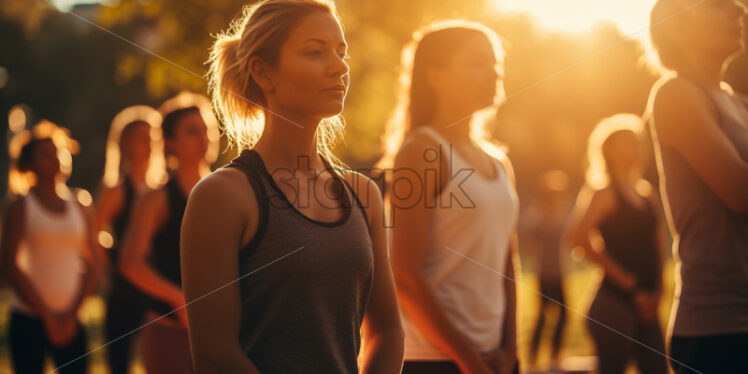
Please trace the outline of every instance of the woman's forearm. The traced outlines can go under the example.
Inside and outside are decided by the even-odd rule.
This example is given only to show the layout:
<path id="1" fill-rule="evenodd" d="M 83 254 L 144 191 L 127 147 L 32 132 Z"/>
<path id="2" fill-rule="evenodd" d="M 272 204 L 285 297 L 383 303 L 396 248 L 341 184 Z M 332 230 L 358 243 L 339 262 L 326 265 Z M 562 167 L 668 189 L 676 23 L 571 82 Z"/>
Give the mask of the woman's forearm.
<path id="1" fill-rule="evenodd" d="M 583 248 L 585 255 L 593 262 L 602 267 L 605 274 L 614 283 L 623 289 L 627 290 L 631 290 L 636 287 L 637 280 L 634 275 L 631 274 L 623 268 L 603 250 L 598 251 L 594 248 L 588 239 L 583 242 L 578 242 L 577 245 Z"/>
<path id="2" fill-rule="evenodd" d="M 131 282 L 144 292 L 175 307 L 181 306 L 184 302 L 184 297 L 181 289 L 162 277 L 149 266 L 142 261 L 130 261 L 124 262 L 120 265 L 120 269 L 123 275 Z"/>
<path id="3" fill-rule="evenodd" d="M 516 263 L 515 256 L 510 255 L 506 268 L 507 278 L 504 282 L 506 301 L 507 306 L 503 322 L 502 337 L 502 341 L 500 345 L 502 349 L 510 350 L 516 352 L 517 350 L 517 285 L 519 281 L 517 278 Z"/>
<path id="4" fill-rule="evenodd" d="M 74 316 L 87 296 L 91 295 L 94 291 L 98 282 L 97 278 L 98 276 L 97 272 L 90 263 L 86 271 L 81 274 L 80 286 L 70 307 L 64 314 Z"/>
<path id="5" fill-rule="evenodd" d="M 27 305 L 28 305 L 37 313 L 42 317 L 45 318 L 51 315 L 50 309 L 48 307 L 44 302 L 40 295 L 28 277 L 19 269 L 15 266 L 11 267 L 9 280 L 11 285 L 16 291 L 17 296 Z"/>
<path id="6" fill-rule="evenodd" d="M 366 335 L 364 341 L 364 348 L 360 373 L 400 373 L 402 368 L 404 343 L 403 342 L 404 335 L 401 328 L 397 327 L 390 330 Z"/>
<path id="7" fill-rule="evenodd" d="M 458 364 L 462 370 L 482 364 L 482 356 L 478 349 L 472 345 L 466 336 L 450 322 L 432 289 L 423 279 L 418 280 L 416 276 L 412 276 L 406 285 L 401 279 L 398 286 L 398 291 L 403 309 L 410 318 L 411 322 L 416 324 L 421 332 L 438 348 Z"/>

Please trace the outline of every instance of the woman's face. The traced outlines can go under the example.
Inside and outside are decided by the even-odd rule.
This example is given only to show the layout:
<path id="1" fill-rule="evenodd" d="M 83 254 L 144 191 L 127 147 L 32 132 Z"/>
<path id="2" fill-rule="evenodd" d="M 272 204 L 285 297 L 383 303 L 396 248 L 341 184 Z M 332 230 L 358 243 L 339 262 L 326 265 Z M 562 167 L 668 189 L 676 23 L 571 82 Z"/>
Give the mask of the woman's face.
<path id="1" fill-rule="evenodd" d="M 130 163 L 134 165 L 144 165 L 148 163 L 151 152 L 151 136 L 150 134 L 151 128 L 149 124 L 145 122 L 137 122 L 127 126 L 125 133 L 120 142 L 120 148 L 122 152 L 122 158 Z"/>
<path id="2" fill-rule="evenodd" d="M 346 62 L 347 54 L 347 47 L 341 27 L 335 18 L 327 13 L 320 11 L 308 15 L 302 19 L 296 27 L 291 30 L 286 41 L 281 48 L 277 66 L 271 68 L 268 73 L 273 85 L 273 92 L 269 92 L 269 103 L 273 102 L 285 112 L 293 113 L 303 117 L 320 119 L 334 116 L 342 112 L 349 85 L 349 67 Z"/>
<path id="3" fill-rule="evenodd" d="M 177 157 L 181 162 L 192 163 L 197 163 L 204 160 L 209 145 L 209 141 L 207 133 L 207 126 L 199 112 L 196 111 L 185 114 L 179 120 L 174 129 L 174 133 L 172 138 L 166 140 L 166 146 L 170 153 Z"/>
<path id="4" fill-rule="evenodd" d="M 57 148 L 52 140 L 46 140 L 34 145 L 31 167 L 31 171 L 40 179 L 54 179 L 60 172 L 60 162 L 58 156 L 58 152 Z"/>
<path id="5" fill-rule="evenodd" d="M 746 10 L 743 5 L 734 0 L 705 0 L 689 10 L 688 27 L 683 31 L 688 34 L 688 38 L 694 42 L 697 49 L 711 54 L 716 53 L 723 55 L 730 56 L 740 52 L 745 48 L 744 21 Z"/>
<path id="6" fill-rule="evenodd" d="M 494 104 L 499 86 L 503 74 L 497 60 L 492 46 L 484 35 L 476 35 L 475 37 L 471 37 L 456 49 L 446 68 L 440 70 L 434 86 L 438 92 L 438 96 L 454 104 L 467 114 Z"/>
<path id="7" fill-rule="evenodd" d="M 642 145 L 638 137 L 631 131 L 621 131 L 611 135 L 605 144 L 608 163 L 612 168 L 622 168 L 626 170 L 630 170 L 641 165 L 642 161 Z"/>

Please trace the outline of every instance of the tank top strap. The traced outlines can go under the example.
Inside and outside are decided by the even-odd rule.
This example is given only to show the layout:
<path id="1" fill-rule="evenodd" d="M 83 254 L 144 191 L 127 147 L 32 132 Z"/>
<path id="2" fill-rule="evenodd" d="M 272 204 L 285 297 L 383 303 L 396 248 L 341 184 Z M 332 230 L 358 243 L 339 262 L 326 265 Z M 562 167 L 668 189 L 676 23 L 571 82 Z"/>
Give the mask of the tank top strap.
<path id="1" fill-rule="evenodd" d="M 717 101 L 711 92 L 699 82 L 686 76 L 682 75 L 677 76 L 690 82 L 700 89 L 708 99 L 710 103 L 714 108 L 717 116 L 717 121 L 720 127 L 722 127 L 724 116 L 722 112 L 722 108 L 718 105 Z M 723 82 L 720 82 L 720 89 L 724 90 L 723 85 L 727 83 Z"/>
<path id="2" fill-rule="evenodd" d="M 258 246 L 268 226 L 269 220 L 269 201 L 266 183 L 263 173 L 260 172 L 260 166 L 256 157 L 256 153 L 251 150 L 244 150 L 224 168 L 235 168 L 244 173 L 253 190 L 259 208 L 258 217 L 259 221 L 257 231 L 250 241 L 240 252 L 240 258 L 242 260 L 251 254 L 252 250 Z"/>
<path id="3" fill-rule="evenodd" d="M 27 220 L 28 222 L 29 218 L 38 216 L 39 214 L 43 214 L 41 204 L 36 197 L 31 191 L 27 191 L 29 192 L 23 196 Z"/>
<path id="4" fill-rule="evenodd" d="M 447 139 L 442 136 L 437 130 L 430 126 L 421 126 L 416 128 L 411 131 L 410 136 L 412 136 L 418 133 L 422 133 L 436 141 L 438 144 L 447 146 L 451 144 Z"/>
<path id="5" fill-rule="evenodd" d="M 356 205 L 363 216 L 368 228 L 369 226 L 369 221 L 364 207 L 358 195 L 351 184 L 348 182 L 343 174 L 343 169 L 332 166 L 329 161 L 325 157 L 321 157 L 323 162 L 335 179 L 336 178 L 340 182 L 343 189 L 346 193 L 348 198 L 343 199 L 343 209 L 352 210 Z"/>
<path id="6" fill-rule="evenodd" d="M 65 211 L 62 213 L 51 211 L 46 207 L 43 204 L 33 192 L 29 191 L 24 197 L 25 203 L 26 216 L 29 218 L 26 220 L 34 222 L 41 217 L 50 218 L 54 220 L 67 219 L 79 219 L 82 212 L 75 210 L 79 209 L 75 201 L 69 198 L 62 198 L 65 205 Z"/>

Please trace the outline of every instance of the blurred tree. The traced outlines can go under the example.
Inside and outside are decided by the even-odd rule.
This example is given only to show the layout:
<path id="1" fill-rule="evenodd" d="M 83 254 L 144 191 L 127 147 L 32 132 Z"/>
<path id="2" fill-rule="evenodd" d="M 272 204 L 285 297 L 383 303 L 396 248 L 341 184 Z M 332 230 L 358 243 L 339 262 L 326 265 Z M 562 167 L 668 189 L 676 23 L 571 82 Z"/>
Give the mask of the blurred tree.
<path id="1" fill-rule="evenodd" d="M 597 120 L 618 112 L 642 113 L 652 83 L 657 78 L 641 63 L 642 47 L 635 40 L 626 40 L 612 24 L 602 24 L 586 32 L 570 34 L 550 32 L 536 25 L 527 16 L 498 14 L 485 0 L 468 1 L 454 0 L 338 0 L 351 55 L 351 88 L 344 114 L 348 122 L 346 139 L 337 152 L 353 168 L 370 166 L 379 157 L 380 137 L 394 104 L 401 49 L 415 30 L 431 21 L 459 17 L 481 21 L 498 32 L 506 44 L 505 85 L 509 96 L 493 127 L 496 137 L 508 145 L 519 179 L 521 195 L 541 171 L 553 168 L 569 171 L 573 183 L 581 184 L 586 138 Z M 158 58 L 70 15 L 51 12 L 45 1 L 5 0 L 0 4 L 0 68 L 7 69 L 7 83 L 0 87 L 2 122 L 10 106 L 26 102 L 37 117 L 46 117 L 70 128 L 83 147 L 71 181 L 90 189 L 101 175 L 104 141 L 110 117 L 127 104 L 155 104 L 181 89 L 205 92 L 205 63 L 214 34 L 226 28 L 247 2 L 235 0 L 192 1 L 172 0 L 121 0 L 71 8 L 72 12 L 164 58 Z M 748 58 L 742 57 L 728 71 L 727 79 L 737 90 L 748 91 Z M 233 155 L 230 151 L 222 157 L 223 163 Z"/>

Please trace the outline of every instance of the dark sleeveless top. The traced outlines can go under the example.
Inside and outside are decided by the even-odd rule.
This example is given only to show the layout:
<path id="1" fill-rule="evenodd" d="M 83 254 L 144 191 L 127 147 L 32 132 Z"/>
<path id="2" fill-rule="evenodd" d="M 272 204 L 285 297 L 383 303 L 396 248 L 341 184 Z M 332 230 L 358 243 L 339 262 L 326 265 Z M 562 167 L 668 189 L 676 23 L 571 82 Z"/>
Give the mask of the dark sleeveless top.
<path id="1" fill-rule="evenodd" d="M 668 220 L 674 237 L 673 248 L 676 264 L 676 277 L 675 300 L 677 306 L 672 328 L 674 336 L 700 336 L 748 332 L 748 214 L 731 210 L 701 178 L 677 150 L 655 142 L 655 151 Z M 717 110 L 719 128 L 732 145 L 744 162 L 748 163 L 748 123 L 742 122 L 724 112 L 710 92 L 695 82 L 710 99 Z M 653 138 L 657 139 L 656 126 L 651 126 Z M 748 193 L 748 186 L 744 186 L 745 193 Z M 748 109 L 748 103 L 743 103 Z"/>
<path id="2" fill-rule="evenodd" d="M 129 222 L 135 200 L 135 189 L 130 178 L 125 178 L 122 185 L 124 192 L 124 199 L 123 199 L 120 212 L 116 215 L 112 221 L 112 228 L 114 232 L 115 240 L 115 245 L 108 251 L 110 259 L 110 263 L 115 269 L 118 263 L 120 250 L 126 231 L 127 225 Z"/>
<path id="3" fill-rule="evenodd" d="M 292 205 L 273 180 L 259 154 L 253 150 L 246 150 L 227 167 L 236 167 L 247 175 L 258 201 L 260 222 L 255 236 L 239 253 L 239 264 L 242 320 L 239 335 L 239 343 L 249 359 L 264 373 L 358 373 L 357 358 L 360 346 L 360 329 L 369 296 L 373 275 L 373 261 L 372 244 L 366 216 L 360 201 L 344 179 L 333 173 L 340 189 L 344 215 L 335 222 L 320 222 L 305 216 Z"/>
<path id="4" fill-rule="evenodd" d="M 649 200 L 643 209 L 634 206 L 625 198 L 617 187 L 613 186 L 617 199 L 617 209 L 601 223 L 599 229 L 605 244 L 605 251 L 620 265 L 637 279 L 638 287 L 647 290 L 656 290 L 661 273 L 659 262 L 656 229 L 657 231 L 657 219 L 654 208 Z M 627 296 L 628 292 L 622 289 L 606 276 L 603 280 L 602 287 L 606 287 L 622 296 Z"/>
<path id="5" fill-rule="evenodd" d="M 121 273 L 117 265 L 120 257 L 121 248 L 135 203 L 135 188 L 132 182 L 129 178 L 125 178 L 122 185 L 124 189 L 124 197 L 121 210 L 112 221 L 112 228 L 114 232 L 115 240 L 114 246 L 108 252 L 111 266 L 113 270 L 111 274 L 111 289 L 109 295 L 109 299 L 116 299 L 128 303 L 133 311 L 138 310 L 143 310 L 145 306 L 151 298 L 136 286 L 126 277 Z"/>
<path id="6" fill-rule="evenodd" d="M 168 218 L 165 224 L 154 236 L 152 243 L 149 259 L 150 264 L 157 273 L 172 283 L 181 288 L 180 245 L 179 247 L 181 225 L 187 201 L 181 190 L 175 177 L 172 177 L 164 187 L 167 196 L 168 212 Z M 165 302 L 153 300 L 152 310 L 162 314 L 166 314 L 172 311 L 174 308 Z M 176 315 L 170 314 L 170 318 L 176 319 Z"/>

